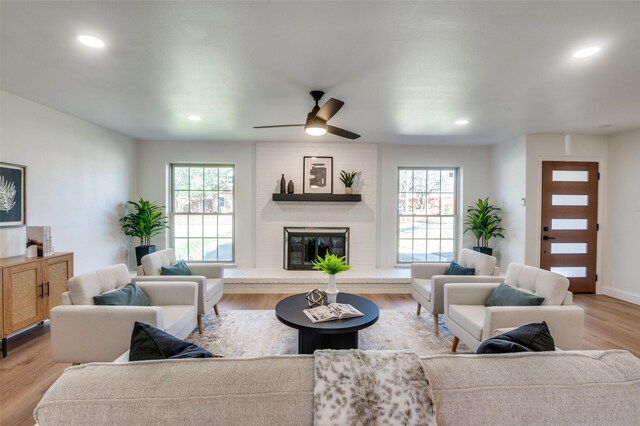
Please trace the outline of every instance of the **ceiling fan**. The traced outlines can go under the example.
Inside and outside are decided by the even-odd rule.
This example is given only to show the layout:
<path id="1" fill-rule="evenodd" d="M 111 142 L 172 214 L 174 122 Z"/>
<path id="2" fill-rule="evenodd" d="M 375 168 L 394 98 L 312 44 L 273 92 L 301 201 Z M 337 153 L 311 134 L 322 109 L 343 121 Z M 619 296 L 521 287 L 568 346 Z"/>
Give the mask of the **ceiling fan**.
<path id="1" fill-rule="evenodd" d="M 311 112 L 308 113 L 306 123 L 302 124 L 268 125 L 270 126 L 254 126 L 255 129 L 262 128 L 295 127 L 304 127 L 306 133 L 313 136 L 320 136 L 329 133 L 346 138 L 354 140 L 361 136 L 346 130 L 326 124 L 341 108 L 345 103 L 341 101 L 333 98 L 329 99 L 321 108 L 318 104 L 325 92 L 316 90 L 310 92 L 315 102 L 315 105 Z"/>

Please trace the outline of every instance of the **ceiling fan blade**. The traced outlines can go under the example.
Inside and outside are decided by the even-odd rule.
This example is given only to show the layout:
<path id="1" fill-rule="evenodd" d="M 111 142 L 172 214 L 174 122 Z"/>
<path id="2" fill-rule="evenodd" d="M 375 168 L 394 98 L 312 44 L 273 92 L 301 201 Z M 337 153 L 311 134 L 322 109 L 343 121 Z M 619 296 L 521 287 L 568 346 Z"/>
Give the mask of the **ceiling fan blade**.
<path id="1" fill-rule="evenodd" d="M 360 135 L 354 133 L 343 129 L 328 125 L 327 128 L 327 132 L 335 135 L 354 140 L 360 138 Z"/>
<path id="2" fill-rule="evenodd" d="M 344 102 L 333 98 L 331 98 L 323 105 L 315 116 L 325 121 L 327 121 L 333 117 L 342 107 L 344 104 Z"/>
<path id="3" fill-rule="evenodd" d="M 285 125 L 276 125 L 260 126 L 256 126 L 252 127 L 255 129 L 264 128 L 271 128 L 290 127 L 303 127 L 306 125 L 304 124 L 289 124 Z"/>

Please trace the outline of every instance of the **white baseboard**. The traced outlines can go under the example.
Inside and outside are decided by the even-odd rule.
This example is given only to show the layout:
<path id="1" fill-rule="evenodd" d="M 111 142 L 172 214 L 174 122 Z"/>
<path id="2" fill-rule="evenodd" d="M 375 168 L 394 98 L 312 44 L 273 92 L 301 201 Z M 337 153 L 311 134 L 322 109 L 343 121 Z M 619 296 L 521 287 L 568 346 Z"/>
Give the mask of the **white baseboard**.
<path id="1" fill-rule="evenodd" d="M 623 290 L 608 286 L 603 286 L 603 294 L 619 299 L 632 303 L 640 305 L 640 294 Z"/>
<path id="2" fill-rule="evenodd" d="M 326 283 L 278 283 L 274 282 L 266 283 L 241 283 L 233 282 L 229 283 L 225 282 L 224 287 L 225 294 L 248 294 L 252 293 L 261 294 L 268 293 L 283 294 L 308 292 L 314 288 L 318 288 L 322 290 L 326 289 Z M 378 293 L 411 294 L 411 287 L 409 283 L 338 283 L 338 287 L 339 291 L 354 293 Z"/>

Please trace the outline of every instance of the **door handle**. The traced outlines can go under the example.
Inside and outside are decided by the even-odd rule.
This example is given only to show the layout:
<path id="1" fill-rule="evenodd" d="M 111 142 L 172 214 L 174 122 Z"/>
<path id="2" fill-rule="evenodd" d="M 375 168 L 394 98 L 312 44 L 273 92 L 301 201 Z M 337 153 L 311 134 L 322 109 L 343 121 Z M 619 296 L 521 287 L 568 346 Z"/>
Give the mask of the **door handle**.
<path id="1" fill-rule="evenodd" d="M 43 285 L 46 285 L 46 295 L 49 296 L 50 294 L 50 284 L 51 283 L 47 282 Z"/>
<path id="2" fill-rule="evenodd" d="M 553 240 L 557 239 L 554 237 L 552 237 L 545 235 L 544 237 L 543 235 L 543 240 L 547 241 L 548 240 Z"/>
<path id="3" fill-rule="evenodd" d="M 39 286 L 41 290 L 41 292 L 40 296 L 43 300 L 44 298 L 44 283 L 41 283 Z"/>

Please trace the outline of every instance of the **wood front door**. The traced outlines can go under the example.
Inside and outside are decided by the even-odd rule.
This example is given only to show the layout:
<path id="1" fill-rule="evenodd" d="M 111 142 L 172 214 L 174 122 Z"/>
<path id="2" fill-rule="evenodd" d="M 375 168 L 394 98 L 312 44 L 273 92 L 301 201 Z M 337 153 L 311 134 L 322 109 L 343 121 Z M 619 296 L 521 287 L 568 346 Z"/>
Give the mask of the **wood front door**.
<path id="1" fill-rule="evenodd" d="M 596 288 L 597 238 L 598 185 L 599 175 L 597 162 L 578 162 L 544 161 L 542 165 L 542 196 L 541 247 L 540 263 L 541 268 L 562 274 L 570 280 L 569 290 L 576 293 L 595 293 Z"/>

